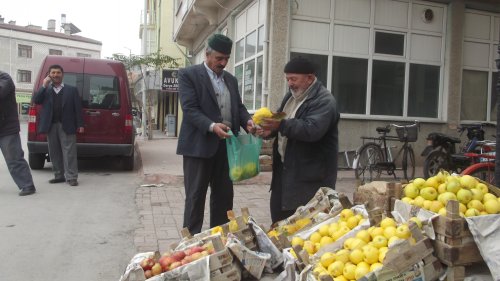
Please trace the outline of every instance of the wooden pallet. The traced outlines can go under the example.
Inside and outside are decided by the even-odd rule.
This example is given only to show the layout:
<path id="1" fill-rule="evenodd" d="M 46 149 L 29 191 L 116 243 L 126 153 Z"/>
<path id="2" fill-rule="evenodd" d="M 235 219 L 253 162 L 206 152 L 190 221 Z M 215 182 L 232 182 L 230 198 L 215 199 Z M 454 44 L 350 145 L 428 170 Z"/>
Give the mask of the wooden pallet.
<path id="1" fill-rule="evenodd" d="M 455 200 L 449 200 L 446 208 L 447 216 L 438 216 L 432 221 L 435 233 L 436 233 L 436 240 L 433 242 L 437 257 L 445 264 L 448 266 L 460 266 L 483 261 L 483 259 L 468 227 L 466 220 L 459 215 L 459 202 Z"/>

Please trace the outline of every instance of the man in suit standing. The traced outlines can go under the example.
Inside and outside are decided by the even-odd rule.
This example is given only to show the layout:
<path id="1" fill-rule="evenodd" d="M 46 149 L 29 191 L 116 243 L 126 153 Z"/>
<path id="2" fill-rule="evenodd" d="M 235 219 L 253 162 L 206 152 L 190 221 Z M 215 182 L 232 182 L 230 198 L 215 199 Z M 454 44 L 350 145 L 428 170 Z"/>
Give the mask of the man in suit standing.
<path id="1" fill-rule="evenodd" d="M 84 133 L 81 100 L 77 88 L 63 83 L 64 71 L 60 65 L 53 65 L 49 67 L 48 76 L 43 80 L 43 84 L 33 97 L 33 102 L 37 104 L 42 104 L 43 108 L 40 115 L 39 132 L 47 134 L 47 138 L 49 149 L 49 155 L 52 163 L 55 176 L 49 183 L 58 183 L 67 181 L 70 186 L 78 186 L 78 173 L 77 160 L 76 133 Z"/>
<path id="2" fill-rule="evenodd" d="M 254 124 L 246 108 L 242 103 L 239 92 L 237 79 L 232 75 L 224 70 L 230 57 L 232 42 L 227 36 L 216 34 L 209 38 L 206 50 L 206 58 L 204 63 L 188 67 L 179 71 L 179 95 L 182 109 L 184 114 L 178 141 L 177 154 L 183 155 L 183 162 L 185 193 L 184 225 L 193 234 L 200 232 L 203 224 L 205 200 L 209 184 L 211 188 L 210 203 L 210 228 L 228 222 L 227 211 L 233 209 L 233 184 L 230 179 L 225 139 L 229 137 L 228 131 L 231 130 L 236 136 L 242 126 L 249 132 L 255 128 Z"/>
<path id="3" fill-rule="evenodd" d="M 19 132 L 20 132 L 20 127 L 15 92 L 15 86 L 13 81 L 9 74 L 0 71 L 0 148 L 5 159 L 9 171 L 14 181 L 20 190 L 19 196 L 23 196 L 30 195 L 36 192 L 29 166 L 24 157 L 24 152 L 22 148 Z"/>

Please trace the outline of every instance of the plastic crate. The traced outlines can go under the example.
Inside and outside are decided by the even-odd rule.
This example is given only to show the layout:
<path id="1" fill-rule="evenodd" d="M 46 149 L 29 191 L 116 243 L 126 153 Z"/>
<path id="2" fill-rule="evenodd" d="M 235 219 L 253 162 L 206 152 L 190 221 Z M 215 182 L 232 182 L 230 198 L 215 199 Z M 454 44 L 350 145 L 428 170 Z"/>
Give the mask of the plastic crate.
<path id="1" fill-rule="evenodd" d="M 401 127 L 396 127 L 396 129 L 397 135 L 400 141 L 416 142 L 418 138 L 418 129 L 417 125 L 411 125 L 407 126 Z"/>

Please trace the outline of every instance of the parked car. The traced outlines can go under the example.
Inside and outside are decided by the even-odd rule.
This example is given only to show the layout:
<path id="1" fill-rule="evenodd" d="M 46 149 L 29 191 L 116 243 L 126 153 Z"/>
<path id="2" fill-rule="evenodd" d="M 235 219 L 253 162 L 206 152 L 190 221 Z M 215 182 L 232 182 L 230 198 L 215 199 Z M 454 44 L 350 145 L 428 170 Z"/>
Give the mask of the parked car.
<path id="1" fill-rule="evenodd" d="M 58 64 L 62 66 L 64 71 L 64 78 L 63 83 L 77 87 L 82 100 L 82 110 L 85 132 L 77 135 L 77 148 L 78 158 L 118 156 L 124 170 L 130 170 L 134 169 L 135 137 L 130 92 L 127 73 L 124 64 L 117 61 L 91 58 L 56 56 L 47 56 L 41 66 L 34 87 L 33 94 L 41 86 L 50 65 Z M 41 105 L 32 104 L 29 111 L 28 126 L 28 156 L 29 164 L 32 169 L 42 169 L 46 161 L 50 161 L 46 135 L 37 133 Z"/>

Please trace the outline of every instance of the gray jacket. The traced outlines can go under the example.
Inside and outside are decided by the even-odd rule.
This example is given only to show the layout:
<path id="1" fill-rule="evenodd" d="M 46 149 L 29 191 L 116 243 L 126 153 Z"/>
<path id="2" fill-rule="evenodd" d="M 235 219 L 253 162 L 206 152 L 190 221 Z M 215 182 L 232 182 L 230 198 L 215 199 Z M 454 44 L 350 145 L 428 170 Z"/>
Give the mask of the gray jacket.
<path id="1" fill-rule="evenodd" d="M 282 210 L 293 210 L 302 205 L 306 204 L 314 195 L 320 187 L 326 187 L 335 188 L 337 173 L 338 135 L 338 123 L 340 116 L 334 96 L 317 80 L 306 99 L 298 109 L 294 118 L 282 120 L 278 131 L 287 138 L 287 142 L 282 173 Z M 273 146 L 273 159 L 279 161 L 280 157 L 277 151 L 277 137 Z M 289 91 L 285 96 L 278 111 L 282 111 L 287 101 L 292 96 Z M 275 182 L 274 178 L 276 165 L 273 165 L 273 179 L 271 185 L 271 190 Z"/>
<path id="2" fill-rule="evenodd" d="M 20 132 L 20 127 L 16 99 L 15 90 L 15 86 L 13 81 L 9 74 L 4 72 L 0 71 L 0 137 L 15 134 Z"/>

